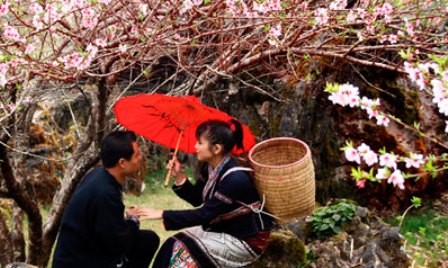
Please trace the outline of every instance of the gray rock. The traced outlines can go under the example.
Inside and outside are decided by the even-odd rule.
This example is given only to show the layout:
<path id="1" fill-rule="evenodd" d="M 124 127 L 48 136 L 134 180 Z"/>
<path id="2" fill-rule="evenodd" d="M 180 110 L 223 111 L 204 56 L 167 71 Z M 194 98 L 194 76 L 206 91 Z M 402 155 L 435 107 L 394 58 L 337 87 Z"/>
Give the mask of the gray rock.
<path id="1" fill-rule="evenodd" d="M 35 266 L 25 263 L 21 262 L 13 262 L 15 263 L 8 264 L 4 267 L 7 268 L 37 268 L 39 267 Z"/>

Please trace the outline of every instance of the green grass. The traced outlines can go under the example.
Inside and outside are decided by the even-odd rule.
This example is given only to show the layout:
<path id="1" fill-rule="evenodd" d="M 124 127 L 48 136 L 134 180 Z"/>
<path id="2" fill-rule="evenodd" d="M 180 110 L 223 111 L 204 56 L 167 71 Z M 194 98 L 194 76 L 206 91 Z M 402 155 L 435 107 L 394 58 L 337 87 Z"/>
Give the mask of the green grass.
<path id="1" fill-rule="evenodd" d="M 149 207 L 159 209 L 183 209 L 192 208 L 189 204 L 182 200 L 174 194 L 170 187 L 164 189 L 159 189 L 155 191 L 150 189 L 145 189 L 142 195 L 138 197 L 130 195 L 125 195 L 124 201 L 126 206 L 133 205 L 140 207 Z M 161 220 L 145 220 L 141 222 L 141 229 L 150 229 L 156 232 L 160 236 L 162 241 L 168 237 L 176 232 L 169 231 L 165 231 Z"/>
<path id="2" fill-rule="evenodd" d="M 400 231 L 404 236 L 406 240 L 405 248 L 407 252 L 409 252 L 413 258 L 413 267 L 447 267 L 443 265 L 448 265 L 448 238 L 447 234 L 448 230 L 448 215 L 442 215 L 428 208 L 423 208 L 414 211 L 405 216 Z M 398 217 L 392 221 L 392 224 L 398 225 L 402 217 Z"/>
<path id="3" fill-rule="evenodd" d="M 163 170 L 157 172 L 153 172 L 145 179 L 146 187 L 143 193 L 138 197 L 133 195 L 127 194 L 124 197 L 124 202 L 126 206 L 134 205 L 140 207 L 147 207 L 159 209 L 171 209 L 175 210 L 180 209 L 187 209 L 192 207 L 188 203 L 181 199 L 171 190 L 172 180 L 170 186 L 166 187 L 163 186 L 163 182 L 167 171 Z M 163 226 L 162 220 L 145 220 L 141 222 L 140 228 L 145 229 L 149 229 L 155 231 L 160 237 L 162 242 L 170 236 L 178 232 L 179 231 L 166 231 Z"/>

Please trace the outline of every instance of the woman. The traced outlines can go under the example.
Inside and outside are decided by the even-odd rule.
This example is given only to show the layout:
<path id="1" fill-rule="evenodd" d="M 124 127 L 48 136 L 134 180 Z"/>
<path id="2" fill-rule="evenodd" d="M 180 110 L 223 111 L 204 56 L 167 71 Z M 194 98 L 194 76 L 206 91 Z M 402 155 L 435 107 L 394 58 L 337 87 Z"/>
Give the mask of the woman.
<path id="1" fill-rule="evenodd" d="M 272 218 L 260 212 L 262 208 L 262 203 L 247 171 L 239 167 L 237 161 L 229 156 L 234 146 L 242 149 L 242 125 L 234 119 L 229 123 L 221 121 L 211 120 L 203 123 L 196 130 L 197 142 L 195 146 L 198 160 L 204 164 L 200 170 L 199 177 L 194 185 L 190 182 L 183 172 L 182 167 L 176 159 L 171 162 L 172 174 L 175 178 L 173 189 L 178 196 L 192 204 L 196 208 L 188 210 L 170 210 L 140 209 L 140 219 L 163 219 L 163 223 L 166 230 L 173 230 L 186 229 L 170 238 L 163 244 L 154 262 L 153 267 L 242 267 L 254 262 L 266 248 L 269 242 L 270 230 L 272 226 Z"/>

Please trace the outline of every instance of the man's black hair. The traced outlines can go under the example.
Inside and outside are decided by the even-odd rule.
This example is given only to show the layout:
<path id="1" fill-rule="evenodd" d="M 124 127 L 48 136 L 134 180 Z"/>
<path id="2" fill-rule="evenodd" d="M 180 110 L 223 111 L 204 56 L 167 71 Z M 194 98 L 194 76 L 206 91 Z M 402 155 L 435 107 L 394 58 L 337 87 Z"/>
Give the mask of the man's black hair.
<path id="1" fill-rule="evenodd" d="M 110 133 L 104 137 L 101 144 L 100 155 L 102 162 L 104 167 L 109 168 L 114 167 L 118 162 L 121 157 L 127 160 L 130 160 L 134 152 L 133 148 L 132 143 L 136 141 L 136 136 L 134 132 L 128 131 L 115 131 Z"/>

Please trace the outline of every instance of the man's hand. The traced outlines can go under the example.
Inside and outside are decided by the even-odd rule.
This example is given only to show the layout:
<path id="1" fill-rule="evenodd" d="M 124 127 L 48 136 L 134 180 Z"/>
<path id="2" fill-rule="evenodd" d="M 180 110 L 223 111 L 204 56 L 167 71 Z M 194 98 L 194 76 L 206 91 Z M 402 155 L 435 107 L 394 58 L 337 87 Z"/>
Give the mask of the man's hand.
<path id="1" fill-rule="evenodd" d="M 138 217 L 139 208 L 136 206 L 130 206 L 127 210 L 126 208 L 125 215 L 126 217 L 131 216 L 136 216 Z"/>

